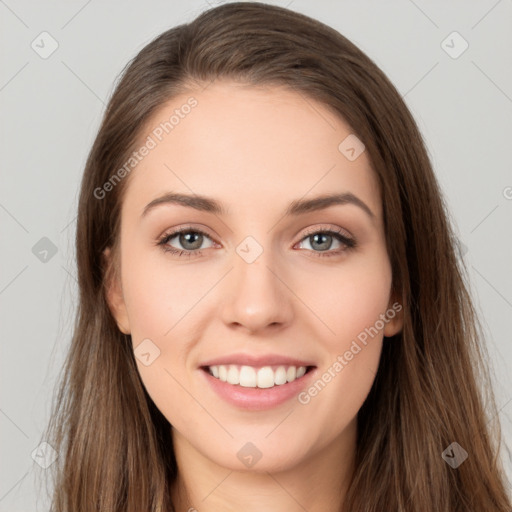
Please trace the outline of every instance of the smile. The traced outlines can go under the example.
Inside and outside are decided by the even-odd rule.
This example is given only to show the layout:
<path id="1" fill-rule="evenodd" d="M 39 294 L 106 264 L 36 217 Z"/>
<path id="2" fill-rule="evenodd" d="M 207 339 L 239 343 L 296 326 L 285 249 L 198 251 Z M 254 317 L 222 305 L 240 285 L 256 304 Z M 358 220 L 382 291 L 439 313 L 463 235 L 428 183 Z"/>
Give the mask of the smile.
<path id="1" fill-rule="evenodd" d="M 267 410 L 288 402 L 293 399 L 310 384 L 318 372 L 318 368 L 314 366 L 295 366 L 291 365 L 263 366 L 254 366 L 230 364 L 200 366 L 200 372 L 208 388 L 224 401 L 239 409 L 255 411 Z"/>
<path id="2" fill-rule="evenodd" d="M 205 367 L 209 374 L 223 382 L 248 388 L 270 388 L 292 382 L 302 377 L 312 367 L 298 366 L 286 366 L 282 365 L 255 367 L 244 365 L 216 365 Z"/>

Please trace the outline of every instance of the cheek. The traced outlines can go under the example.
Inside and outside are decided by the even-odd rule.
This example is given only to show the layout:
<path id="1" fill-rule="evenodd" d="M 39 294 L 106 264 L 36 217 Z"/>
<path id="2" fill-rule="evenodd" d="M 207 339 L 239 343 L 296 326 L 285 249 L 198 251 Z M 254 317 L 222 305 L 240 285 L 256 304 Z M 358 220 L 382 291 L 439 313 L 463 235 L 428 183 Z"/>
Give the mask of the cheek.
<path id="1" fill-rule="evenodd" d="M 175 296 L 176 292 L 165 280 L 157 278 L 154 270 L 144 269 L 126 268 L 126 272 L 129 277 L 124 282 L 125 301 L 130 322 L 131 331 L 134 342 L 142 338 L 159 338 L 172 327 L 173 313 L 173 301 L 176 302 Z"/>
<path id="2" fill-rule="evenodd" d="M 190 377 L 187 372 L 190 362 L 190 351 L 201 336 L 202 320 L 214 316 L 216 311 L 211 306 L 211 297 L 208 293 L 214 283 L 218 280 L 219 270 L 206 265 L 200 272 L 195 265 L 171 263 L 164 254 L 157 254 L 155 249 L 150 252 L 137 251 L 136 246 L 127 244 L 122 267 L 123 293 L 129 319 L 133 349 L 140 375 L 149 393 L 162 410 L 171 410 L 166 408 L 186 397 L 178 382 L 188 386 L 186 382 Z M 138 355 L 147 353 L 149 348 L 152 361 L 147 367 Z M 172 397 L 172 402 L 166 402 Z"/>
<path id="3" fill-rule="evenodd" d="M 199 279 L 197 271 L 193 271 L 193 266 L 187 265 L 171 265 L 164 253 L 158 254 L 159 249 L 151 249 L 151 253 L 136 250 L 127 245 L 122 269 L 123 291 L 134 342 L 139 338 L 153 337 L 162 339 L 167 335 L 172 337 L 172 330 L 177 322 L 184 317 L 191 308 L 208 289 L 208 281 Z"/>
<path id="4" fill-rule="evenodd" d="M 130 323 L 131 336 L 137 368 L 144 386 L 158 408 L 170 422 L 179 424 L 182 419 L 175 411 L 183 411 L 190 406 L 190 396 L 184 392 L 182 386 L 189 387 L 185 370 L 189 345 L 194 338 L 186 331 L 189 320 L 187 313 L 198 301 L 202 287 L 197 285 L 197 273 L 185 272 L 186 266 L 173 269 L 165 257 L 155 258 L 127 244 L 122 267 L 123 290 L 125 302 Z M 206 286 L 203 294 L 207 291 Z"/>
<path id="5" fill-rule="evenodd" d="M 333 436 L 347 425 L 356 415 L 368 394 L 374 381 L 378 368 L 382 348 L 384 323 L 380 315 L 385 315 L 388 304 L 391 285 L 391 269 L 388 259 L 383 255 L 355 264 L 347 272 L 343 271 L 331 279 L 332 291 L 324 302 L 325 321 L 335 334 L 322 337 L 324 350 L 327 355 L 317 379 L 310 388 L 306 389 L 300 401 L 311 414 L 330 422 L 330 432 Z"/>
<path id="6" fill-rule="evenodd" d="M 385 255 L 377 255 L 371 258 L 361 258 L 346 265 L 340 265 L 339 271 L 331 269 L 328 275 L 315 279 L 317 286 L 308 288 L 308 303 L 328 328 L 324 329 L 327 335 L 321 337 L 329 345 L 328 352 L 344 350 L 356 337 L 364 338 L 364 333 L 371 327 L 380 331 L 384 328 L 379 316 L 385 313 L 388 306 L 391 287 L 391 267 Z"/>

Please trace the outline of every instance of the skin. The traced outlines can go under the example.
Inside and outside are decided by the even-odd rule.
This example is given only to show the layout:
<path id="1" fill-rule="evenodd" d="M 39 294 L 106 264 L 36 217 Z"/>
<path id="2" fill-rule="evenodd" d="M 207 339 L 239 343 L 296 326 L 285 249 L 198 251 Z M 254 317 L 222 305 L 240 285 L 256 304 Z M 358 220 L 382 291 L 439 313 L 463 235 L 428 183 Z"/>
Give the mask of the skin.
<path id="1" fill-rule="evenodd" d="M 205 382 L 198 365 L 208 359 L 236 352 L 255 354 L 275 353 L 315 361 L 319 378 L 366 328 L 372 326 L 397 300 L 391 294 L 392 274 L 386 247 L 379 187 L 365 152 L 351 162 L 337 148 L 352 131 L 344 121 L 321 104 L 284 88 L 248 86 L 219 80 L 203 90 L 188 91 L 162 106 L 150 121 L 140 140 L 145 141 L 153 128 L 166 119 L 192 95 L 199 103 L 137 166 L 131 173 L 121 212 L 120 277 L 109 286 L 108 301 L 121 332 L 131 333 L 134 349 L 148 337 L 161 353 L 148 367 L 136 359 L 142 381 L 154 402 L 171 424 L 179 477 L 172 491 L 177 510 L 196 509 L 201 512 L 224 510 L 339 511 L 353 467 L 356 440 L 357 414 L 372 385 L 377 369 L 384 336 L 394 335 L 402 329 L 402 314 L 397 314 L 307 405 L 294 399 L 267 411 L 245 411 L 225 402 Z M 373 220 L 360 208 L 349 203 L 288 218 L 282 215 L 291 201 L 334 192 L 351 192 L 365 202 L 375 215 Z M 209 233 L 203 239 L 201 256 L 181 257 L 166 252 L 155 242 L 173 229 L 190 224 Z M 145 205 L 168 191 L 211 196 L 224 204 L 229 214 L 221 216 L 174 204 L 161 205 L 140 218 Z M 307 227 L 325 231 L 334 227 L 343 229 L 343 234 L 356 239 L 358 247 L 329 258 L 316 255 L 344 247 L 335 237 L 323 252 L 305 232 Z M 252 236 L 264 251 L 249 265 L 235 250 L 247 236 Z M 249 469 L 236 457 L 239 450 L 250 440 L 263 456 Z M 167 244 L 183 251 L 192 246 L 177 235 Z"/>

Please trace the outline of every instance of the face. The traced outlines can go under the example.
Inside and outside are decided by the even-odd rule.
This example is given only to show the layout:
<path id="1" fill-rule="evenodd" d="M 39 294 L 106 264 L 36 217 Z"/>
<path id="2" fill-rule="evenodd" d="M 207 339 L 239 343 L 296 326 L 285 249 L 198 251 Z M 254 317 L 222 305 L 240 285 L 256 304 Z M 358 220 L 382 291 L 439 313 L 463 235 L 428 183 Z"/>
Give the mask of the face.
<path id="1" fill-rule="evenodd" d="M 119 280 L 110 285 L 108 300 L 120 330 L 131 335 L 138 369 L 149 395 L 173 427 L 173 439 L 206 460 L 226 468 L 272 471 L 295 467 L 321 453 L 354 443 L 356 416 L 375 379 L 384 336 L 393 336 L 402 326 L 400 307 L 391 295 L 392 274 L 386 248 L 379 188 L 366 154 L 349 138 L 351 127 L 321 104 L 283 88 L 265 88 L 218 81 L 205 88 L 174 97 L 153 116 L 139 140 L 150 148 L 128 177 L 121 215 Z M 310 202 L 326 195 L 344 195 L 342 202 Z M 170 193 L 191 196 L 188 201 L 170 201 Z"/>

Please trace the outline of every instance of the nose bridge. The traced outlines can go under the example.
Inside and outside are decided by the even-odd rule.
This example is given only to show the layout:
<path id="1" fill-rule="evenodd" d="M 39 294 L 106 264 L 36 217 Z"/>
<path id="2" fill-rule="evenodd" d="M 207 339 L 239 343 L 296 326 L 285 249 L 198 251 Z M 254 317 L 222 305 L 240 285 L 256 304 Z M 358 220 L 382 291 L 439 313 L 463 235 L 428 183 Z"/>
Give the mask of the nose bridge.
<path id="1" fill-rule="evenodd" d="M 230 293 L 225 296 L 229 298 L 224 303 L 223 315 L 225 323 L 234 323 L 242 325 L 252 331 L 256 331 L 277 323 L 284 324 L 290 320 L 291 312 L 290 298 L 286 287 L 279 277 L 279 266 L 271 247 L 269 234 L 261 244 L 254 236 L 248 236 L 237 245 L 233 254 L 233 269 L 229 276 Z"/>

